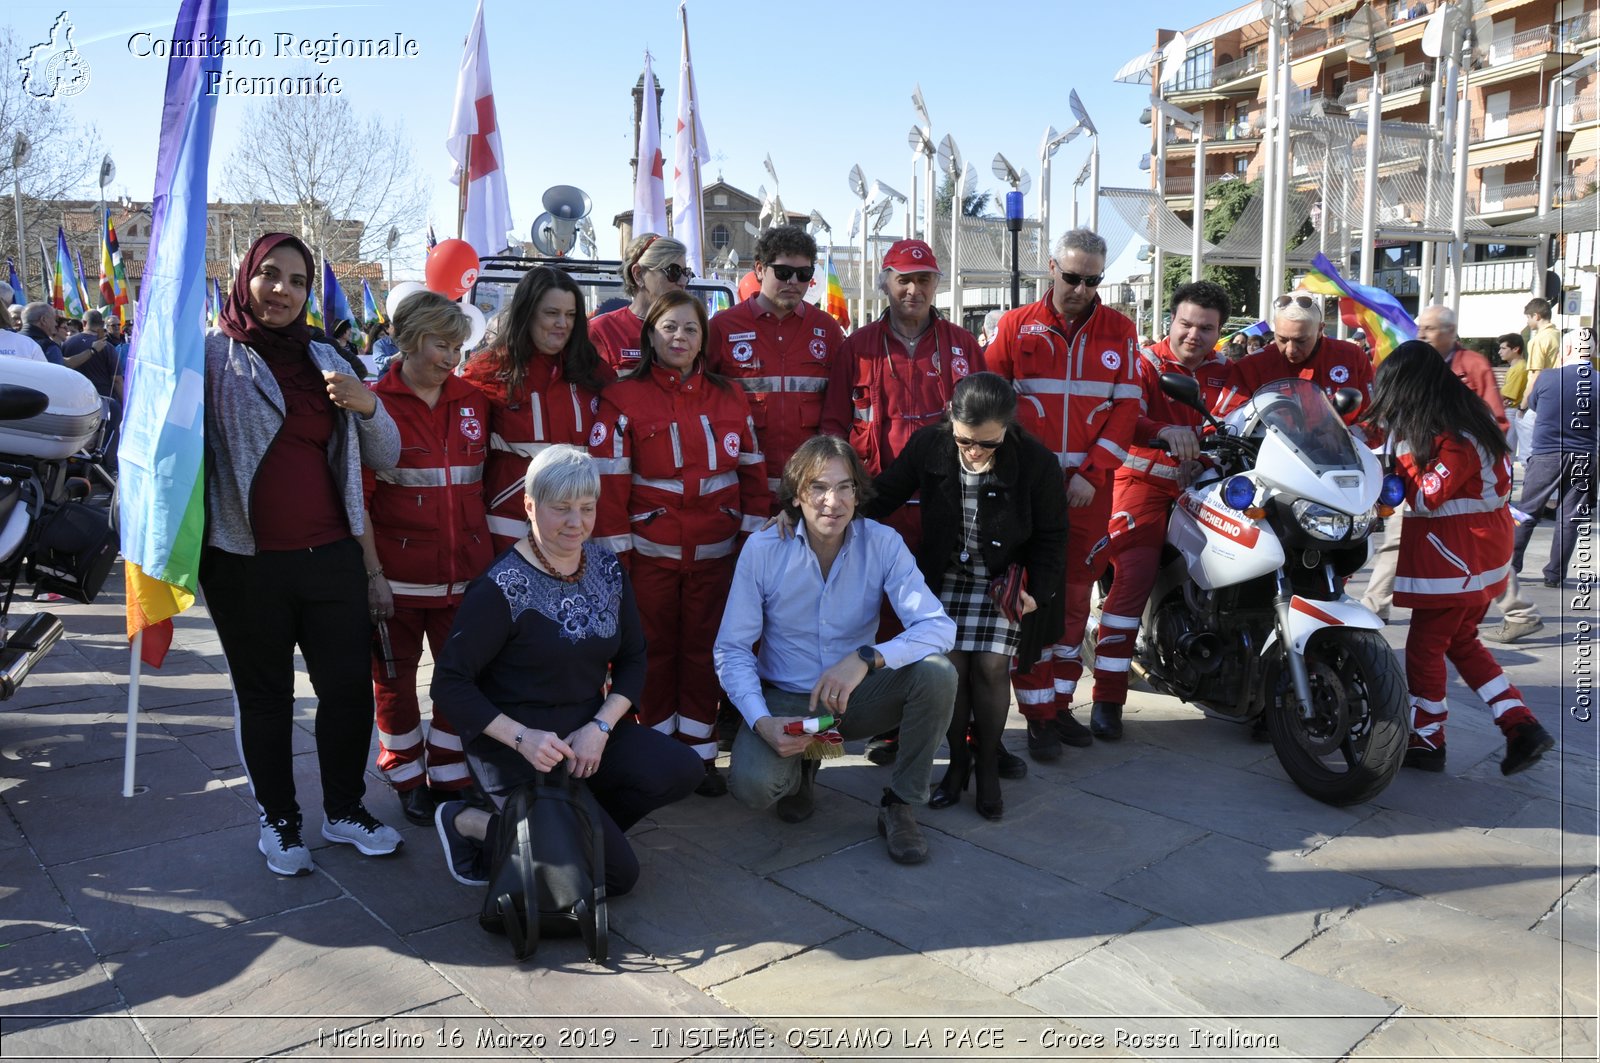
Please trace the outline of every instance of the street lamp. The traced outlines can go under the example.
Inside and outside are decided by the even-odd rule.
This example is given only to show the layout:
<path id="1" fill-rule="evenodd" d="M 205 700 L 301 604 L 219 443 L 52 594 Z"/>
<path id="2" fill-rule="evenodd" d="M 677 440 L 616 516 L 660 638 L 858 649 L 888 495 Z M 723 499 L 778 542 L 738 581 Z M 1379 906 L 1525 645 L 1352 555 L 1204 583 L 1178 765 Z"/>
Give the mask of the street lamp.
<path id="1" fill-rule="evenodd" d="M 1047 127 L 1041 142 L 1039 153 L 1041 176 L 1039 189 L 1040 253 L 1040 271 L 1048 270 L 1049 241 L 1050 237 L 1051 160 L 1059 148 L 1073 139 L 1085 129 L 1081 122 L 1076 122 L 1064 133 L 1058 133 L 1053 126 Z M 1074 192 L 1073 229 L 1077 226 L 1076 209 L 1076 192 Z"/>
<path id="2" fill-rule="evenodd" d="M 388 287 L 392 289 L 394 283 L 393 278 L 393 254 L 400 238 L 398 227 L 392 226 L 386 238 L 386 243 L 388 274 Z"/>
<path id="3" fill-rule="evenodd" d="M 951 281 L 951 309 L 950 320 L 959 325 L 962 319 L 962 288 L 960 274 L 960 222 L 964 197 L 969 183 L 966 177 L 961 154 L 952 136 L 946 135 L 940 142 L 937 153 L 939 161 L 952 186 L 951 211 L 951 238 L 948 256 Z"/>
<path id="4" fill-rule="evenodd" d="M 860 233 L 861 237 L 858 286 L 859 296 L 857 321 L 864 322 L 867 318 L 868 283 L 867 278 L 868 268 L 867 261 L 869 220 L 867 216 L 868 186 L 860 166 L 856 163 L 848 174 L 849 188 L 861 201 L 860 209 L 861 220 Z"/>
<path id="5" fill-rule="evenodd" d="M 937 152 L 932 136 L 930 118 L 918 84 L 914 90 L 912 101 L 922 124 L 912 127 L 908 135 L 908 144 L 913 150 L 911 200 L 916 201 L 918 176 L 920 171 L 924 186 L 923 207 L 922 238 L 931 244 L 931 229 L 933 222 L 936 193 L 934 185 L 934 161 Z M 915 206 L 908 206 L 909 214 L 916 215 Z"/>
<path id="6" fill-rule="evenodd" d="M 996 177 L 1011 184 L 1013 190 L 1006 194 L 1005 201 L 1007 228 L 1011 236 L 1011 309 L 1020 305 L 1020 276 L 1019 243 L 1023 217 L 1023 201 L 1031 186 L 1031 179 L 1027 171 L 1016 169 L 1002 153 L 997 153 L 992 162 L 992 171 Z"/>
<path id="7" fill-rule="evenodd" d="M 14 137 L 12 148 L 12 163 L 14 186 L 14 203 L 16 219 L 18 262 L 25 264 L 27 260 L 24 239 L 24 228 L 22 202 L 20 191 L 20 170 L 31 154 L 31 142 L 23 132 L 17 131 Z"/>

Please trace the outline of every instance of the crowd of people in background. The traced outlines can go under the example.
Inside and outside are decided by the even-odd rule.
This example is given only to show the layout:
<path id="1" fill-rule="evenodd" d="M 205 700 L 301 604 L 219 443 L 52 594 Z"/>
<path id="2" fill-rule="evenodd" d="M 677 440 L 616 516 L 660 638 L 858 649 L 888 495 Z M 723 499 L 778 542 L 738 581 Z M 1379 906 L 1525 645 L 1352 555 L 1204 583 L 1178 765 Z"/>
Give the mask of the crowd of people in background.
<path id="1" fill-rule="evenodd" d="M 678 240 L 646 233 L 629 243 L 620 270 L 627 303 L 591 319 L 573 278 L 549 265 L 530 268 L 470 359 L 468 317 L 447 297 L 418 291 L 364 331 L 375 380 L 340 322 L 325 336 L 304 321 L 313 258 L 297 238 L 270 233 L 249 248 L 207 343 L 207 536 L 200 581 L 238 693 L 240 746 L 262 816 L 258 846 L 272 872 L 295 877 L 313 870 L 290 766 L 296 646 L 314 686 L 324 838 L 382 857 L 404 840 L 365 807 L 366 743 L 377 720 L 380 768 L 410 821 L 434 825 L 456 880 L 486 882 L 503 800 L 515 786 L 562 763 L 592 787 L 607 815 L 608 889 L 625 893 L 639 873 L 622 832 L 652 810 L 691 794 L 734 797 L 792 823 L 810 817 L 821 745 L 872 737 L 875 763 L 894 765 L 877 820 L 891 858 L 913 864 L 929 856 L 914 810 L 954 808 L 975 781 L 974 809 L 990 820 L 1005 814 L 1000 782 L 1029 770 L 1000 740 L 1014 696 L 1034 762 L 1122 736 L 1130 657 L 1173 502 L 1200 471 L 1201 416 L 1162 394 L 1162 373 L 1190 376 L 1219 416 L 1286 376 L 1361 395 L 1357 430 L 1405 480 L 1408 515 L 1389 520 L 1365 599 L 1376 613 L 1413 609 L 1405 658 L 1412 708 L 1407 767 L 1443 770 L 1446 659 L 1489 708 L 1507 740 L 1502 771 L 1525 770 L 1554 744 L 1478 637 L 1491 603 L 1505 618 L 1486 638 L 1513 643 L 1544 626 L 1516 582 L 1532 532 L 1552 508 L 1557 528 L 1543 583 L 1562 585 L 1581 520 L 1594 506 L 1593 330 L 1561 336 L 1543 299 L 1527 304 L 1527 332 L 1498 337 L 1503 383 L 1439 305 L 1418 314 L 1418 337 L 1376 364 L 1364 340 L 1328 336 L 1321 298 L 1294 291 L 1276 299 L 1270 334 L 1223 336 L 1232 307 L 1222 287 L 1197 281 L 1173 292 L 1167 334 L 1150 339 L 1098 298 L 1108 247 L 1096 233 L 1073 229 L 1055 243 L 1041 299 L 986 318 L 977 337 L 934 309 L 941 265 L 922 240 L 896 241 L 877 276 L 888 309 L 850 334 L 804 297 L 816 274 L 817 245 L 801 227 L 780 225 L 758 239 L 751 296 L 710 317 Z M 127 341 L 118 319 L 91 310 L 76 331 L 46 303 L 12 308 L 0 353 L 74 367 L 111 400 L 119 394 Z M 1074 716 L 1092 588 L 1109 567 L 1118 573 L 1101 615 L 1088 724 Z M 416 677 L 425 644 L 437 663 L 426 719 Z M 941 740 L 950 756 L 937 786 L 930 775 Z M 1512 507 L 1513 457 L 1522 462 L 1522 495 Z"/>

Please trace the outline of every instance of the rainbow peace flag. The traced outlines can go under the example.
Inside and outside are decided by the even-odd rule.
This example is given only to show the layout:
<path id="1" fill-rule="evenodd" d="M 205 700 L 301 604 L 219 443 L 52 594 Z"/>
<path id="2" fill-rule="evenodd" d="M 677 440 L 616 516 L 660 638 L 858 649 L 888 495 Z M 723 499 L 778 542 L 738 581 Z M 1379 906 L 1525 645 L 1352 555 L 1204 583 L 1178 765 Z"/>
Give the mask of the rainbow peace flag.
<path id="1" fill-rule="evenodd" d="M 81 295 L 81 287 L 63 229 L 58 225 L 58 240 L 53 267 L 51 304 L 56 310 L 71 318 L 83 318 L 85 308 Z"/>
<path id="2" fill-rule="evenodd" d="M 120 321 L 125 324 L 128 316 L 129 292 L 120 247 L 108 208 L 104 214 L 101 235 L 100 292 L 102 303 L 111 307 Z"/>
<path id="3" fill-rule="evenodd" d="M 374 321 L 383 322 L 388 321 L 380 305 L 376 300 L 367 281 L 363 278 L 362 282 L 363 296 L 363 320 L 369 324 Z"/>
<path id="4" fill-rule="evenodd" d="M 217 97 L 204 91 L 208 77 L 221 74 L 221 56 L 173 54 L 168 61 L 152 206 L 152 226 L 127 373 L 127 397 L 119 456 L 122 551 L 125 558 L 127 629 L 130 640 L 144 632 L 140 659 L 158 668 L 172 640 L 172 617 L 193 605 L 204 527 L 205 332 L 201 326 L 206 298 L 207 182 Z M 183 0 L 171 39 L 187 41 L 227 38 L 227 0 Z"/>
<path id="5" fill-rule="evenodd" d="M 76 271 L 76 284 L 80 302 L 85 307 L 85 312 L 93 306 L 86 283 L 87 278 L 80 252 L 74 249 L 74 256 Z"/>
<path id="6" fill-rule="evenodd" d="M 1219 338 L 1214 347 L 1214 351 L 1220 353 L 1235 338 L 1247 338 L 1253 336 L 1264 336 L 1271 332 L 1271 326 L 1263 319 L 1235 333 Z"/>
<path id="7" fill-rule="evenodd" d="M 844 329 L 850 328 L 850 318 L 847 301 L 842 290 L 842 285 L 835 266 L 831 245 L 826 253 L 824 269 L 826 278 L 823 309 Z"/>
<path id="8" fill-rule="evenodd" d="M 1403 342 L 1417 338 L 1417 329 L 1413 319 L 1393 296 L 1379 288 L 1347 281 L 1326 257 L 1319 253 L 1313 260 L 1311 269 L 1302 280 L 1301 287 L 1309 292 L 1340 297 L 1341 318 L 1349 328 L 1363 328 L 1372 346 L 1374 362 L 1379 362 Z"/>

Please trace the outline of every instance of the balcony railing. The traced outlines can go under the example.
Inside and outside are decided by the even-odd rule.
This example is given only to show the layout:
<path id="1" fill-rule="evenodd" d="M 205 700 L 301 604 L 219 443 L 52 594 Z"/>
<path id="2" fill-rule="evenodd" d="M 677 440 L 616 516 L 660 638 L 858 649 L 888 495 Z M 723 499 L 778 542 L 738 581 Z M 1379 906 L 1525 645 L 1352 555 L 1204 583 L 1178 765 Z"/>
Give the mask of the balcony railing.
<path id="1" fill-rule="evenodd" d="M 1488 141 L 1540 131 L 1543 127 L 1544 116 L 1542 107 L 1533 106 L 1511 110 L 1504 114 L 1475 114 L 1472 119 L 1470 137 L 1473 143 Z"/>
<path id="2" fill-rule="evenodd" d="M 1321 51 L 1338 41 L 1330 37 L 1327 27 L 1319 27 L 1309 30 L 1303 30 L 1293 36 L 1290 43 L 1290 53 L 1292 58 L 1297 58 Z"/>
<path id="3" fill-rule="evenodd" d="M 1518 61 L 1552 52 L 1556 36 L 1549 25 L 1537 27 L 1514 34 L 1504 42 L 1491 42 L 1488 60 L 1490 67 Z"/>
<path id="4" fill-rule="evenodd" d="M 1530 259 L 1520 258 L 1463 264 L 1462 272 L 1462 293 L 1526 292 L 1532 285 L 1534 262 Z M 1374 285 L 1396 296 L 1415 296 L 1420 294 L 1419 267 L 1409 266 L 1375 270 Z"/>
<path id="5" fill-rule="evenodd" d="M 1577 53 L 1582 43 L 1592 41 L 1600 34 L 1600 11 L 1590 11 L 1578 16 L 1564 20 L 1555 27 L 1555 49 L 1565 53 Z"/>
<path id="6" fill-rule="evenodd" d="M 1394 94 L 1410 90 L 1426 84 L 1430 76 L 1428 63 L 1416 63 L 1381 75 L 1379 83 L 1383 94 Z M 1372 89 L 1371 77 L 1348 83 L 1339 96 L 1339 102 L 1347 107 L 1363 103 L 1370 97 Z"/>
<path id="7" fill-rule="evenodd" d="M 1491 184 L 1481 185 L 1477 204 L 1481 213 L 1488 213 L 1533 208 L 1537 206 L 1539 186 L 1538 181 L 1525 181 L 1497 186 Z"/>
<path id="8" fill-rule="evenodd" d="M 1264 64 L 1260 49 L 1238 59 L 1222 63 L 1215 67 L 1213 73 L 1213 82 L 1218 85 L 1227 83 L 1264 70 Z"/>
<path id="9" fill-rule="evenodd" d="M 1205 123 L 1202 131 L 1207 144 L 1220 141 L 1251 141 L 1261 139 L 1262 132 L 1250 122 L 1231 121 L 1233 122 Z M 1176 144 L 1189 145 L 1195 138 L 1195 133 L 1186 127 L 1177 129 L 1175 133 L 1167 138 L 1169 146 Z"/>
<path id="10" fill-rule="evenodd" d="M 1563 116 L 1569 126 L 1595 121 L 1600 112 L 1600 102 L 1592 91 L 1579 95 L 1569 101 L 1563 110 Z"/>

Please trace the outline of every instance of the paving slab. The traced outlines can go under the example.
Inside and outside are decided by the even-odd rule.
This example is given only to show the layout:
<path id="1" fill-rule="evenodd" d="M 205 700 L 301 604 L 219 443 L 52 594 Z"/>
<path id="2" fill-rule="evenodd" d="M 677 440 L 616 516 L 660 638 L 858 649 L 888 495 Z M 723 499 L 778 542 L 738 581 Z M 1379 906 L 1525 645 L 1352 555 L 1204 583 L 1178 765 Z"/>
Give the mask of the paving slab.
<path id="1" fill-rule="evenodd" d="M 1438 774 L 1402 769 L 1390 785 L 1370 803 L 1387 810 L 1418 816 L 1437 823 L 1466 827 L 1492 828 L 1507 822 L 1524 809 L 1533 799 L 1525 793 L 1511 788 L 1489 784 L 1478 778 L 1464 778 L 1447 772 Z M 1456 758 L 1456 738 L 1452 731 L 1447 758 Z"/>
<path id="2" fill-rule="evenodd" d="M 53 867 L 50 874 L 88 934 L 99 956 L 106 957 L 234 925 L 339 896 L 340 885 L 323 874 L 289 878 L 270 873 L 256 850 L 259 828 L 251 824 L 179 838 Z"/>
<path id="3" fill-rule="evenodd" d="M 361 905 L 401 936 L 436 927 L 478 911 L 483 897 L 482 887 L 466 887 L 455 881 L 447 871 L 435 827 L 413 825 L 397 814 L 387 821 L 399 829 L 404 843 L 397 853 L 379 858 L 361 855 L 353 846 L 327 843 L 317 834 L 313 857 L 317 869 L 313 877 L 324 878 L 356 899 Z M 320 830 L 320 814 L 314 818 L 313 832 Z"/>
<path id="4" fill-rule="evenodd" d="M 524 1048 L 514 1034 L 472 1004 L 465 996 L 457 995 L 414 1010 L 366 1023 L 332 1023 L 319 1029 L 316 1039 L 282 1054 L 282 1058 L 329 1058 L 350 1059 L 364 1054 L 369 1058 L 396 1059 L 532 1059 L 536 1054 L 532 1048 Z M 483 1038 L 467 1038 L 465 1030 L 484 1033 Z"/>
<path id="5" fill-rule="evenodd" d="M 0 849 L 0 948 L 22 939 L 73 928 L 78 924 L 54 883 L 28 846 L 14 846 Z"/>
<path id="6" fill-rule="evenodd" d="M 1581 877 L 1575 869 L 1565 869 L 1546 852 L 1465 828 L 1444 826 L 1416 816 L 1386 810 L 1310 853 L 1310 861 L 1318 866 L 1340 870 L 1459 909 L 1528 929 Z"/>
<path id="7" fill-rule="evenodd" d="M 1123 765 L 1117 771 L 1101 773 L 1080 782 L 1083 789 L 1102 797 L 1138 807 L 1275 850 L 1294 850 L 1311 847 L 1345 831 L 1373 811 L 1369 807 L 1339 808 L 1313 800 L 1287 781 L 1268 778 L 1249 771 L 1227 771 L 1198 759 L 1159 750 Z"/>
<path id="8" fill-rule="evenodd" d="M 1340 1058 L 1396 1010 L 1390 1001 L 1327 977 L 1297 971 L 1272 958 L 1197 928 L 1183 926 L 1163 918 L 1122 936 L 1052 972 L 1016 994 L 1018 1000 L 1104 1037 L 1109 1044 L 1157 1058 L 1199 1054 L 1199 1058 L 1281 1057 L 1286 1058 Z"/>
<path id="9" fill-rule="evenodd" d="M 1600 850 L 1600 814 L 1591 810 L 1566 806 L 1548 798 L 1535 798 L 1503 824 L 1486 832 L 1492 837 L 1501 838 L 1541 850 L 1556 856 L 1564 867 L 1585 871 L 1595 867 Z"/>
<path id="10" fill-rule="evenodd" d="M 7 1021 L 4 1036 L 5 1057 L 71 1060 L 75 1063 L 113 1063 L 133 1059 L 156 1059 L 155 1053 L 130 1014 L 111 1009 L 113 1013 L 69 1018 L 13 1031 Z"/>
<path id="11" fill-rule="evenodd" d="M 647 888 L 612 902 L 612 923 L 633 942 L 648 951 L 664 966 L 697 987 L 707 988 L 843 934 L 855 926 L 828 910 L 828 896 L 813 900 L 767 881 L 741 876 L 734 866 L 668 830 L 658 829 L 633 838 Z"/>
<path id="12" fill-rule="evenodd" d="M 1600 877 L 1591 873 L 1570 890 L 1533 928 L 1535 932 L 1592 950 L 1600 950 L 1600 892 L 1596 892 Z"/>
<path id="13" fill-rule="evenodd" d="M 1149 913 L 960 840 L 935 836 L 930 839 L 930 859 L 922 865 L 906 866 L 891 863 L 881 843 L 871 842 L 774 874 L 774 880 L 903 946 L 927 954 L 1000 991 L 1010 993 L 1099 944 L 1148 920 Z"/>
<path id="14" fill-rule="evenodd" d="M 866 930 L 858 930 L 818 947 L 717 986 L 714 994 L 742 1013 L 759 1018 L 787 1044 L 798 1030 L 816 1029 L 818 1037 L 865 1037 L 876 1057 L 968 1059 L 978 1055 L 973 1039 L 987 1030 L 995 1047 L 981 1052 L 982 1058 L 1038 1057 L 1062 1046 L 1090 1041 L 1088 1032 L 1056 1020 L 947 966 Z M 790 1015 L 797 1005 L 796 986 L 804 989 L 805 1016 Z M 1096 1052 L 1095 1058 L 1135 1058 L 1127 1052 Z"/>
<path id="15" fill-rule="evenodd" d="M 6 711 L 0 746 L 0 760 L 19 766 L 25 764 L 36 770 L 50 770 L 110 760 L 120 763 L 125 754 L 126 716 L 123 705 L 113 698 L 98 697 L 34 712 Z M 140 743 L 139 752 L 152 752 L 174 747 L 172 737 L 157 731 Z"/>
<path id="16" fill-rule="evenodd" d="M 14 1031 L 42 1025 L 54 1018 L 102 1013 L 118 1010 L 122 1002 L 115 987 L 82 934 L 77 929 L 66 929 L 15 941 L 0 949 L 0 1027 L 8 1036 Z"/>
<path id="17" fill-rule="evenodd" d="M 211 930 L 120 955 L 107 962 L 131 1012 L 140 1018 L 160 1056 L 215 1055 L 263 1056 L 307 1043 L 331 1016 L 384 1017 L 455 996 L 458 991 L 425 964 L 397 937 L 349 899 L 339 899 L 279 914 L 227 931 Z"/>
<path id="18" fill-rule="evenodd" d="M 1110 886 L 1108 892 L 1127 901 L 1270 956 L 1283 957 L 1312 936 L 1326 922 L 1369 898 L 1378 888 L 1375 881 L 1318 867 L 1295 853 L 1277 852 L 1219 835 L 1210 835 L 1183 847 L 1157 863 Z"/>
<path id="19" fill-rule="evenodd" d="M 1546 1059 L 1473 1029 L 1467 1020 L 1436 1017 L 1407 1009 L 1379 1027 L 1351 1051 L 1349 1059 L 1394 1061 L 1403 1060 L 1525 1060 Z"/>
<path id="20" fill-rule="evenodd" d="M 1546 754 L 1532 767 L 1510 777 L 1500 775 L 1497 757 L 1485 761 L 1472 768 L 1467 777 L 1488 782 L 1495 782 L 1533 797 L 1543 797 L 1556 800 L 1572 808 L 1596 809 L 1600 801 L 1600 771 L 1592 753 L 1586 750 L 1576 751 L 1559 745 L 1556 749 Z"/>
<path id="21" fill-rule="evenodd" d="M 1558 1016 L 1596 1014 L 1594 953 L 1424 899 L 1389 892 L 1328 928 L 1288 958 L 1292 965 L 1362 988 L 1428 1014 L 1463 1018 L 1473 1029 L 1536 1055 L 1550 1054 L 1561 1038 Z M 1563 958 L 1567 950 L 1587 954 L 1587 965 Z"/>
<path id="22" fill-rule="evenodd" d="M 1130 698 L 1131 709 L 1124 714 L 1124 737 L 1116 743 L 1097 742 L 1095 748 L 1122 743 L 1133 742 L 1193 757 L 1200 757 L 1210 764 L 1232 768 L 1246 768 L 1263 760 L 1276 757 L 1270 744 L 1252 740 L 1250 728 L 1224 720 L 1211 719 L 1174 698 L 1147 693 L 1142 699 Z"/>
<path id="23" fill-rule="evenodd" d="M 175 745 L 137 757 L 137 778 L 148 790 L 131 800 L 121 797 L 122 764 L 112 761 L 32 773 L 25 784 L 6 792 L 6 802 L 47 866 L 182 837 L 195 832 L 197 825 L 214 830 L 256 821 L 191 753 Z M 71 830 L 50 829 L 61 823 L 71 824 Z"/>

